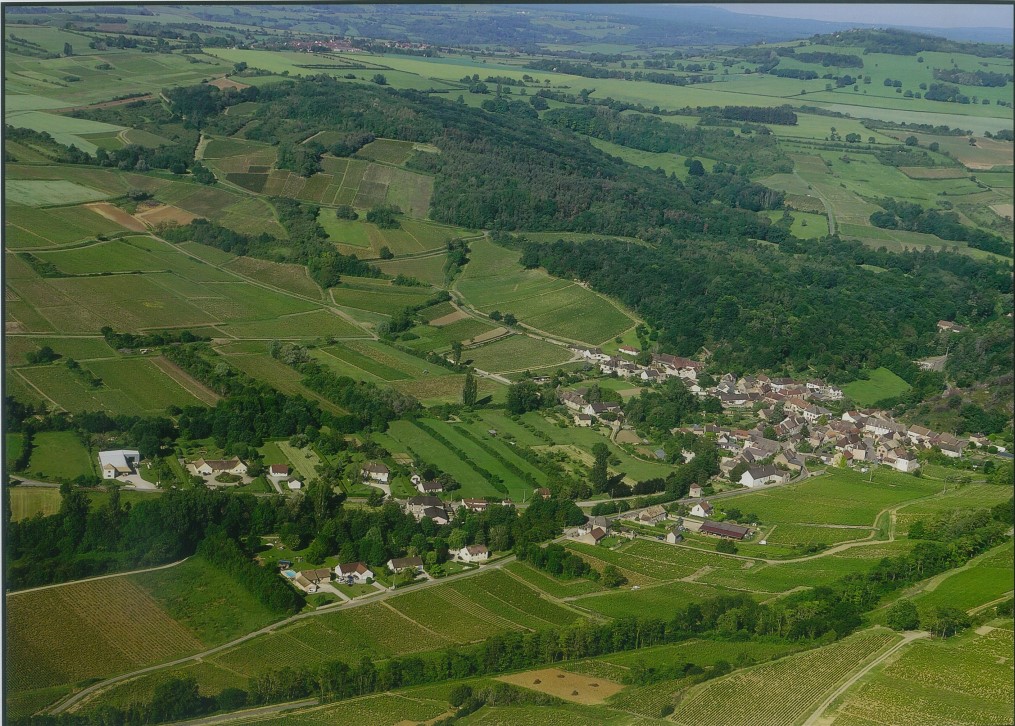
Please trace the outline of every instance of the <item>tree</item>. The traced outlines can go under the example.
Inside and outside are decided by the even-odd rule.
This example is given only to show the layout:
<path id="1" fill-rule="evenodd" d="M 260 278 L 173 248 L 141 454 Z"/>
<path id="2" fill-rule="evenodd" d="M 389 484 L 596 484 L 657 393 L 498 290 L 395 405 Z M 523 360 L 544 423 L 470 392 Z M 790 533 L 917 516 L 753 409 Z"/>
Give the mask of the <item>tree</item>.
<path id="1" fill-rule="evenodd" d="M 65 42 L 63 48 L 63 55 L 68 57 L 73 55 L 73 50 L 72 46 L 69 42 Z"/>
<path id="2" fill-rule="evenodd" d="M 592 452 L 594 456 L 594 462 L 590 472 L 590 482 L 593 488 L 597 492 L 601 492 L 606 489 L 608 482 L 608 473 L 607 466 L 610 455 L 609 448 L 603 442 L 597 442 L 592 448 Z"/>
<path id="3" fill-rule="evenodd" d="M 388 82 L 386 78 L 383 74 L 378 73 L 371 78 L 372 82 L 378 85 L 385 86 Z"/>
<path id="4" fill-rule="evenodd" d="M 464 405 L 471 408 L 476 404 L 478 388 L 476 379 L 471 370 L 467 372 L 464 382 L 462 393 L 462 400 Z"/>
<path id="5" fill-rule="evenodd" d="M 498 310 L 494 310 L 489 313 L 490 318 L 495 321 L 500 321 L 503 317 L 502 313 Z"/>
<path id="6" fill-rule="evenodd" d="M 517 323 L 517 319 L 514 314 L 510 313 L 506 313 L 503 318 L 504 324 L 508 326 L 513 326 Z"/>
<path id="7" fill-rule="evenodd" d="M 523 381 L 509 386 L 507 397 L 507 408 L 510 414 L 522 414 L 539 408 L 540 404 L 540 394 L 537 386 L 530 381 Z"/>
<path id="8" fill-rule="evenodd" d="M 717 552 L 728 554 L 736 554 L 737 548 L 734 542 L 730 539 L 722 538 L 717 542 L 716 549 Z"/>
<path id="9" fill-rule="evenodd" d="M 460 363 L 463 350 L 463 346 L 461 342 L 456 340 L 452 342 L 452 359 L 455 365 L 459 365 Z"/>
<path id="10" fill-rule="evenodd" d="M 970 626 L 970 619 L 966 612 L 956 607 L 947 606 L 945 607 L 938 607 L 926 617 L 923 623 L 924 627 L 940 637 L 948 637 Z"/>
<path id="11" fill-rule="evenodd" d="M 449 692 L 448 699 L 451 705 L 457 708 L 460 707 L 472 698 L 473 692 L 472 688 L 468 685 L 464 684 L 460 684 L 453 687 Z"/>
<path id="12" fill-rule="evenodd" d="M 336 208 L 336 216 L 338 219 L 353 220 L 358 220 L 358 214 L 354 208 L 350 205 L 346 204 Z"/>
<path id="13" fill-rule="evenodd" d="M 900 631 L 915 629 L 919 624 L 919 614 L 915 605 L 909 599 L 901 599 L 891 606 L 887 614 L 886 619 L 887 625 L 893 629 Z"/>
<path id="14" fill-rule="evenodd" d="M 700 177 L 704 176 L 706 172 L 702 163 L 697 159 L 692 159 L 688 167 L 688 172 L 689 176 Z"/>
<path id="15" fill-rule="evenodd" d="M 918 138 L 914 136 L 910 136 L 905 139 L 906 146 L 918 146 Z"/>
<path id="16" fill-rule="evenodd" d="M 391 252 L 390 248 L 386 246 L 382 246 L 379 251 L 379 257 L 382 259 L 390 259 L 394 258 L 394 254 Z"/>
<path id="17" fill-rule="evenodd" d="M 617 567 L 611 564 L 609 564 L 604 567 L 600 581 L 605 586 L 609 588 L 616 588 L 626 583 L 627 579 Z"/>

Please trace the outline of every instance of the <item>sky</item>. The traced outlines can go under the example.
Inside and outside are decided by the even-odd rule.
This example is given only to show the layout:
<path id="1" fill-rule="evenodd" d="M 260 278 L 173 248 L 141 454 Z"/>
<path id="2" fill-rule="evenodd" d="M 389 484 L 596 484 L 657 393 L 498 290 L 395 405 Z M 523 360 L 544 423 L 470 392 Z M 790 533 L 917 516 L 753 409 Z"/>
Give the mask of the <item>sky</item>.
<path id="1" fill-rule="evenodd" d="M 734 12 L 788 18 L 800 18 L 829 21 L 880 23 L 936 28 L 978 27 L 1013 28 L 1013 13 L 1011 4 L 996 5 L 976 4 L 832 4 L 818 3 L 782 4 L 752 3 L 734 4 L 710 4 Z"/>

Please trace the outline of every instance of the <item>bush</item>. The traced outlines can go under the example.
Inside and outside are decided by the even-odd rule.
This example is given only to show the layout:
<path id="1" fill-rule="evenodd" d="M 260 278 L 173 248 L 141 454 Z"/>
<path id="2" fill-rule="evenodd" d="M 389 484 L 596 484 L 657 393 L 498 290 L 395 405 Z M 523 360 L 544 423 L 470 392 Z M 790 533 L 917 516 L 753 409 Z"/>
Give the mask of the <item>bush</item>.
<path id="1" fill-rule="evenodd" d="M 732 540 L 723 538 L 716 545 L 716 551 L 721 553 L 730 554 L 736 554 L 737 550 L 736 544 Z"/>
<path id="2" fill-rule="evenodd" d="M 338 219 L 357 220 L 359 216 L 355 209 L 350 205 L 341 205 L 336 210 L 336 216 Z"/>
<path id="3" fill-rule="evenodd" d="M 448 699 L 452 706 L 459 707 L 471 698 L 473 694 L 473 690 L 470 686 L 463 684 L 459 684 L 451 689 Z"/>
<path id="4" fill-rule="evenodd" d="M 895 630 L 902 631 L 915 629 L 919 624 L 919 614 L 914 604 L 909 599 L 902 599 L 891 606 L 887 614 L 886 621 L 887 625 Z"/>

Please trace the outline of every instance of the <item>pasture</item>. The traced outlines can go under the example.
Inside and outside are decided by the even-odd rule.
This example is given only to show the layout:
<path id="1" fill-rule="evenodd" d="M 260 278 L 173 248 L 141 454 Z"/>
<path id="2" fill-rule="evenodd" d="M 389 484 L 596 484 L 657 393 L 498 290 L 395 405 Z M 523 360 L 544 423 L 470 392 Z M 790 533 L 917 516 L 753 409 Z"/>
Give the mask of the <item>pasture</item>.
<path id="1" fill-rule="evenodd" d="M 62 498 L 59 489 L 49 488 L 16 486 L 8 488 L 11 507 L 11 520 L 16 522 L 40 514 L 47 516 L 57 513 L 60 508 Z"/>
<path id="2" fill-rule="evenodd" d="M 882 367 L 868 372 L 869 378 L 854 381 L 842 387 L 844 394 L 862 406 L 871 406 L 882 400 L 896 397 L 903 394 L 911 388 L 909 384 L 887 368 Z"/>
<path id="3" fill-rule="evenodd" d="M 486 314 L 495 310 L 514 314 L 522 324 L 564 338 L 598 345 L 634 326 L 635 320 L 614 303 L 576 283 L 551 277 L 543 270 L 525 270 L 518 263 L 519 253 L 499 247 L 486 239 L 473 242 L 470 262 L 454 286 L 469 304 Z"/>
<path id="4" fill-rule="evenodd" d="M 19 204 L 35 207 L 41 207 L 53 205 L 93 201 L 108 198 L 107 194 L 99 190 L 64 180 L 28 180 L 8 179 L 5 183 L 5 192 L 9 201 Z"/>
<path id="5" fill-rule="evenodd" d="M 797 721 L 807 715 L 849 674 L 871 658 L 899 640 L 899 635 L 884 629 L 872 629 L 856 633 L 838 642 L 733 673 L 690 690 L 677 706 L 670 720 L 683 726 L 736 726 L 748 722 L 762 726 L 780 726 Z M 757 688 L 758 683 L 765 683 L 765 688 Z"/>
<path id="6" fill-rule="evenodd" d="M 28 477 L 44 481 L 70 480 L 82 475 L 93 476 L 97 467 L 97 457 L 93 463 L 93 456 L 73 432 L 47 432 L 37 434 L 34 439 L 34 447 L 26 473 Z"/>
<path id="7" fill-rule="evenodd" d="M 511 335 L 480 346 L 467 349 L 463 354 L 463 359 L 481 370 L 496 372 L 519 371 L 550 367 L 571 361 L 575 355 L 567 348 L 523 335 Z"/>
<path id="8" fill-rule="evenodd" d="M 824 215 L 799 211 L 794 211 L 789 213 L 792 220 L 790 231 L 792 235 L 800 239 L 814 239 L 826 236 L 828 232 L 828 220 Z M 782 217 L 782 211 L 771 211 L 765 213 L 774 223 Z"/>

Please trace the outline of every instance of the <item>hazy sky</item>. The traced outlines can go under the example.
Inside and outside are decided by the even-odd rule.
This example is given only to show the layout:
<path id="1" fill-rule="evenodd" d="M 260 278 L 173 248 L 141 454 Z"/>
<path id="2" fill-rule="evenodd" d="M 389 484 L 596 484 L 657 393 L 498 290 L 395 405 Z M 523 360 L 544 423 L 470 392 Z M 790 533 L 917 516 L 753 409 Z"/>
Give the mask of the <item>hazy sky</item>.
<path id="1" fill-rule="evenodd" d="M 741 13 L 781 17 L 847 22 L 852 21 L 941 28 L 954 27 L 982 27 L 1013 28 L 1013 14 L 1011 5 L 960 4 L 835 4 L 813 3 L 791 4 L 744 3 L 740 4 L 713 4 L 714 6 Z"/>

